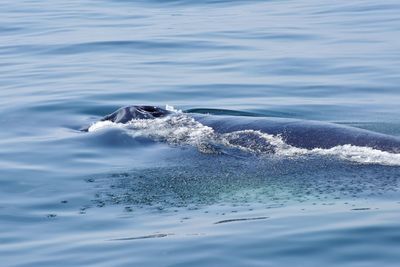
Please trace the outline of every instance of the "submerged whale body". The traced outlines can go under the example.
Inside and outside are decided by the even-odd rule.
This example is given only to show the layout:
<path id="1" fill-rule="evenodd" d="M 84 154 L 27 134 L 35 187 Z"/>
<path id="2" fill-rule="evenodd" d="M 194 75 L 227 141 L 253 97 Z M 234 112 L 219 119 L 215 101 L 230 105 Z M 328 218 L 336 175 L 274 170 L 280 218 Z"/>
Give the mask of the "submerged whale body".
<path id="1" fill-rule="evenodd" d="M 186 113 L 184 114 L 202 125 L 212 128 L 213 132 L 220 134 L 228 134 L 233 132 L 250 130 L 257 131 L 282 138 L 286 144 L 297 148 L 312 149 L 320 148 L 327 149 L 345 145 L 351 145 L 361 147 L 367 147 L 384 151 L 400 153 L 400 138 L 367 130 L 331 123 L 304 120 L 263 117 L 234 116 L 214 115 L 195 113 Z M 129 106 L 121 108 L 114 112 L 102 118 L 100 121 L 109 121 L 115 123 L 125 124 L 137 120 L 151 120 L 173 116 L 174 112 L 159 107 L 151 106 Z M 89 130 L 90 127 L 84 130 Z"/>

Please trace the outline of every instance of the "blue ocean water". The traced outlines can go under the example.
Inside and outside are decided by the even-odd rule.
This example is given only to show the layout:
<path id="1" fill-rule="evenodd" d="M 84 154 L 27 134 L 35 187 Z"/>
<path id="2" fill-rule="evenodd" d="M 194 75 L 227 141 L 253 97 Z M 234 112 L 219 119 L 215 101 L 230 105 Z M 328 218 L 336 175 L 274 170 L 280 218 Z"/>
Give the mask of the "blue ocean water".
<path id="1" fill-rule="evenodd" d="M 400 137 L 400 75 L 399 71 L 400 59 L 400 3 L 396 1 L 187 1 L 129 1 L 117 0 L 49 1 L 5 1 L 0 8 L 0 256 L 1 266 L 350 266 L 398 266 L 400 261 L 400 156 L 374 150 L 324 151 L 316 155 L 261 155 L 249 152 L 237 157 L 203 152 L 191 143 L 193 137 L 198 142 L 198 128 L 151 126 L 168 141 L 160 142 L 129 134 L 119 128 L 83 133 L 78 130 L 122 106 L 136 104 L 172 106 L 176 109 L 222 114 L 303 119 L 338 123 Z"/>

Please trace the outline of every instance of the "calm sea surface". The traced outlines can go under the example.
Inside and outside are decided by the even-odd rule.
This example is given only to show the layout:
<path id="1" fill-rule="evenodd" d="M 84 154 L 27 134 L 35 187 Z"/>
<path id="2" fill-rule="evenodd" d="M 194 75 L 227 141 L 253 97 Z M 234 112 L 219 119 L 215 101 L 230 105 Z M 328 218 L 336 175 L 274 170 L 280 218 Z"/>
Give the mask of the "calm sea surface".
<path id="1" fill-rule="evenodd" d="M 348 125 L 400 137 L 400 1 L 229 1 L 219 0 L 197 1 L 126 1 L 122 0 L 16 1 L 3 0 L 0 11 L 0 266 L 330 266 L 400 266 L 400 154 L 363 151 L 343 157 L 332 153 L 327 156 L 285 156 L 246 154 L 236 157 L 202 152 L 187 144 L 159 142 L 128 134 L 120 129 L 83 133 L 78 130 L 122 106 L 140 104 L 164 106 L 169 105 L 181 110 L 193 109 L 216 114 L 240 114 L 325 121 Z"/>

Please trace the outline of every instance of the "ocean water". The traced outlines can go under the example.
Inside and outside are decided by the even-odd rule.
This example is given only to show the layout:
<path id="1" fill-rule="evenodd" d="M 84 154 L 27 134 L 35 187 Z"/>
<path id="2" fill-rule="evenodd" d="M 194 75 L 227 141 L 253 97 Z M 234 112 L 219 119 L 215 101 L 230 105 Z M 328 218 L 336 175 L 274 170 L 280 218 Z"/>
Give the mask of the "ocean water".
<path id="1" fill-rule="evenodd" d="M 400 154 L 366 147 L 343 146 L 330 149 L 303 150 L 287 146 L 282 138 L 260 132 L 238 132 L 216 137 L 213 130 L 187 118 L 185 111 L 235 116 L 238 122 L 246 116 L 310 120 L 335 123 L 400 137 L 400 35 L 400 3 L 396 1 L 183 1 L 130 1 L 116 0 L 50 1 L 6 1 L 1 2 L 0 21 L 0 266 L 312 266 L 400 266 Z M 154 105 L 177 110 L 177 120 L 136 121 L 134 127 L 110 123 L 94 124 L 102 117 L 125 105 Z M 215 145 L 224 147 L 229 153 L 214 152 Z M 79 130 L 91 125 L 89 133 Z"/>

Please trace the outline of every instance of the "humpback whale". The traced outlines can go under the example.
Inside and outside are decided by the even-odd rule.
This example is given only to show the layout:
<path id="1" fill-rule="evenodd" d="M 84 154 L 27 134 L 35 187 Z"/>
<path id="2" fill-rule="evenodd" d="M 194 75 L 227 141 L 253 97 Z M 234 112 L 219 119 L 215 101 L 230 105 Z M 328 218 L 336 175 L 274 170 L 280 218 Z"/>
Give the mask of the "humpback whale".
<path id="1" fill-rule="evenodd" d="M 325 122 L 295 119 L 291 119 L 270 117 L 260 117 L 238 116 L 214 115 L 195 113 L 183 113 L 200 124 L 211 128 L 216 133 L 221 135 L 239 131 L 252 130 L 274 136 L 279 136 L 286 144 L 297 148 L 306 149 L 328 149 L 340 146 L 349 145 L 360 147 L 366 147 L 393 153 L 400 153 L 400 137 L 388 135 L 354 127 Z M 152 120 L 173 116 L 174 112 L 169 110 L 154 106 L 128 106 L 119 109 L 103 118 L 99 121 L 104 122 L 108 121 L 113 123 L 126 124 L 136 120 Z M 82 130 L 85 131 L 90 130 L 90 126 Z"/>

